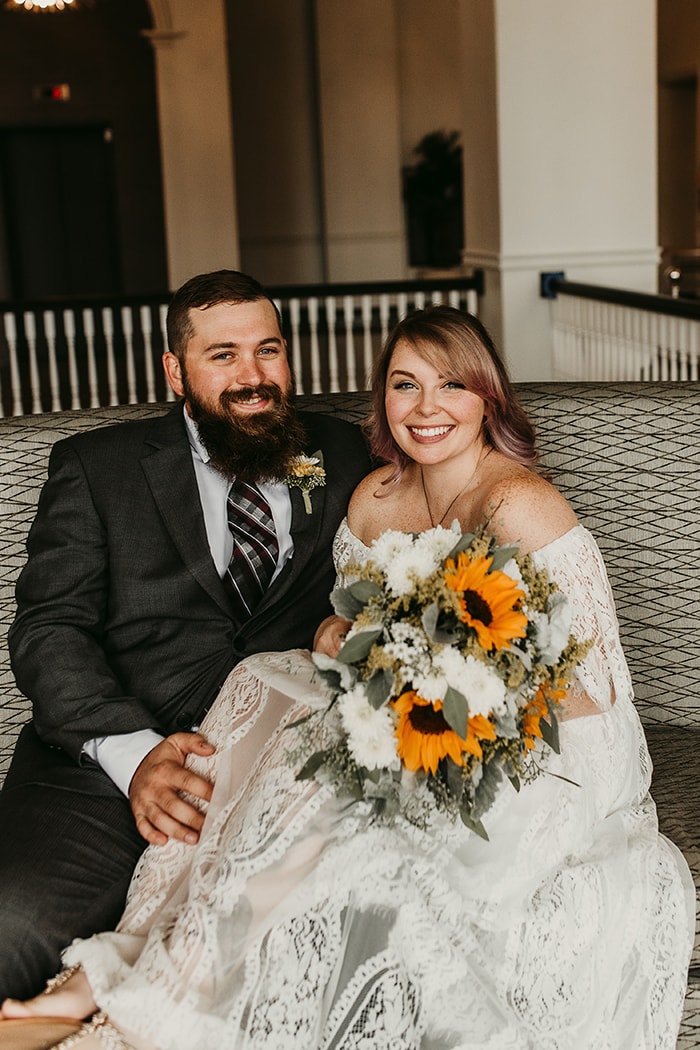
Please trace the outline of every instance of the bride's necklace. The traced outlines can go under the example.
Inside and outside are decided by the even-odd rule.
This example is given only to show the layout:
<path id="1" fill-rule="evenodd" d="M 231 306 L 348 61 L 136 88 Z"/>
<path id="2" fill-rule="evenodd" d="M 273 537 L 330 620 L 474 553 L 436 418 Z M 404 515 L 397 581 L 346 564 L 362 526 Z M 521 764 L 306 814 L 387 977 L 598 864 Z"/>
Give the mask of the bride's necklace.
<path id="1" fill-rule="evenodd" d="M 429 501 L 425 483 L 422 465 L 420 467 L 420 475 L 422 488 L 426 506 L 432 527 L 442 526 L 447 516 L 458 500 L 468 489 L 472 483 L 481 464 L 492 450 L 492 446 L 489 446 L 487 450 L 482 450 L 473 471 L 466 482 L 453 498 L 440 518 L 435 520 Z"/>

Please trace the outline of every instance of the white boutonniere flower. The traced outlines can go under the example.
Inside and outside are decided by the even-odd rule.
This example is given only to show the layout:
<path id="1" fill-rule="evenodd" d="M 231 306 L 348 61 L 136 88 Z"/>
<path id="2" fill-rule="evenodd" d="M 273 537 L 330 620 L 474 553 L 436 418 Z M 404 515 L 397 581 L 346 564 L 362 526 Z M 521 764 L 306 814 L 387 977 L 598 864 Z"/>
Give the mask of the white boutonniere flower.
<path id="1" fill-rule="evenodd" d="M 326 484 L 326 473 L 323 467 L 323 455 L 318 451 L 311 456 L 300 455 L 291 460 L 284 481 L 290 487 L 298 487 L 302 493 L 307 514 L 312 514 L 312 508 L 310 494 L 313 489 Z"/>

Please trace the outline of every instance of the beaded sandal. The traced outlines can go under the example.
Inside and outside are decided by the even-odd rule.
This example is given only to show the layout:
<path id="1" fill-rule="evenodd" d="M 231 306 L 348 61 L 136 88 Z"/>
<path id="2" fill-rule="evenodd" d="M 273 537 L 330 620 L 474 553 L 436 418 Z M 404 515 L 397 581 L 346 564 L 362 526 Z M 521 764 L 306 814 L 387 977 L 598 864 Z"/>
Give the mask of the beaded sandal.
<path id="1" fill-rule="evenodd" d="M 104 1013 L 98 1012 L 85 1022 L 75 1021 L 64 1018 L 38 1017 L 0 1020 L 0 1047 L 4 1050 L 70 1050 L 78 1047 L 83 1039 L 92 1034 L 96 1036 L 105 1050 L 132 1050 Z"/>
<path id="2" fill-rule="evenodd" d="M 67 1050 L 78 1045 L 84 1037 L 94 1034 L 106 1050 L 131 1050 L 118 1031 L 103 1012 L 99 1011 L 86 1021 L 56 1017 L 32 1017 L 13 1019 L 0 1019 L 0 1049 L 5 1050 Z M 62 986 L 80 970 L 80 966 L 73 966 L 63 970 L 48 981 L 42 994 L 48 995 Z"/>

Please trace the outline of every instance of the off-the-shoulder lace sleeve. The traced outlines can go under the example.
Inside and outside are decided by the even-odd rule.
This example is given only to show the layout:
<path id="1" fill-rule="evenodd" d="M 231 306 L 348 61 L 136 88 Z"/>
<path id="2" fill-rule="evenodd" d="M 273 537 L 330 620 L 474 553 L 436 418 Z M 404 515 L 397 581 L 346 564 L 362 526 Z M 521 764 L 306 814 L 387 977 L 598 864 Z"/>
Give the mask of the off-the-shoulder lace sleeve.
<path id="1" fill-rule="evenodd" d="M 353 561 L 359 561 L 367 556 L 368 548 L 351 532 L 347 523 L 347 519 L 343 519 L 335 535 L 333 546 L 333 559 L 336 572 L 336 585 L 341 587 L 347 585 L 348 581 L 345 571 L 346 566 Z"/>
<path id="2" fill-rule="evenodd" d="M 591 534 L 582 525 L 576 527 L 532 555 L 535 567 L 546 569 L 568 598 L 572 608 L 572 632 L 581 640 L 592 639 L 593 646 L 576 672 L 582 686 L 594 702 L 603 710 L 607 710 L 615 700 L 632 697 L 632 684 L 619 637 L 619 628 L 612 593 L 600 550 Z"/>

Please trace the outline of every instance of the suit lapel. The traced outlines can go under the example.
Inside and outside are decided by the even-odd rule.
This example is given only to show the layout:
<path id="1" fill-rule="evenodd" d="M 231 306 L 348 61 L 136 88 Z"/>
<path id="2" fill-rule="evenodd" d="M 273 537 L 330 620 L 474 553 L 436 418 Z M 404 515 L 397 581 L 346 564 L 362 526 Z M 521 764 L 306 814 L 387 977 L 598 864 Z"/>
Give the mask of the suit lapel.
<path id="1" fill-rule="evenodd" d="M 227 594 L 211 556 L 192 460 L 191 452 L 182 417 L 182 406 L 178 407 L 163 419 L 162 435 L 155 436 L 141 462 L 143 470 L 159 513 L 187 569 L 224 612 L 231 617 L 231 608 Z"/>
<path id="2" fill-rule="evenodd" d="M 203 588 L 229 617 L 234 619 L 228 594 L 212 560 L 181 405 L 178 404 L 168 415 L 159 420 L 142 461 L 142 467 L 155 502 L 164 523 L 188 570 Z M 297 487 L 289 488 L 292 512 L 291 533 L 294 545 L 293 555 L 268 590 L 253 615 L 252 622 L 259 617 L 266 619 L 269 609 L 292 589 L 305 571 L 311 558 L 319 554 L 319 539 L 325 510 L 326 486 L 319 486 L 311 494 L 312 513 L 307 515 L 301 490 Z"/>

